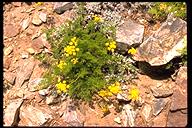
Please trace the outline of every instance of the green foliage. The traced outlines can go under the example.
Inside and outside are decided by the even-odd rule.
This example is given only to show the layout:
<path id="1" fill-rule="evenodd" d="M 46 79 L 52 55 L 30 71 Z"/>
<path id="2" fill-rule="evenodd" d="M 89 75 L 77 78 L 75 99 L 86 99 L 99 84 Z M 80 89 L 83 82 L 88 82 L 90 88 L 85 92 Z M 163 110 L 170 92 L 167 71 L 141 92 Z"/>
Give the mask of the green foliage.
<path id="1" fill-rule="evenodd" d="M 183 39 L 184 47 L 178 51 L 181 53 L 182 60 L 182 63 L 185 65 L 187 65 L 187 38 L 186 35 Z"/>
<path id="2" fill-rule="evenodd" d="M 166 18 L 169 13 L 174 13 L 175 16 L 183 19 L 186 20 L 186 16 L 187 18 L 186 13 L 187 13 L 186 10 L 186 6 L 185 2 L 158 2 L 154 3 L 153 7 L 148 10 L 149 13 L 153 15 L 153 19 L 154 18 L 158 20 L 162 19 L 161 20 L 167 19 Z"/>
<path id="3" fill-rule="evenodd" d="M 89 18 L 86 14 L 82 6 L 80 6 L 79 13 L 78 17 L 72 21 L 67 22 L 69 23 L 64 24 L 57 28 L 53 28 L 46 31 L 47 39 L 52 47 L 52 55 L 43 53 L 37 56 L 39 59 L 50 64 L 50 66 L 48 70 L 44 76 L 44 79 L 41 84 L 44 84 L 43 89 L 51 85 L 56 85 L 60 81 L 66 81 L 69 86 L 68 94 L 73 98 L 83 99 L 87 101 L 91 100 L 93 94 L 101 89 L 108 84 L 104 77 L 111 72 L 106 70 L 107 69 L 113 70 L 115 68 L 109 63 L 115 59 L 112 55 L 112 52 L 107 50 L 106 43 L 114 41 L 115 33 L 115 27 L 108 25 L 109 26 L 102 24 L 105 22 L 100 21 L 99 17 L 94 18 L 92 17 Z"/>

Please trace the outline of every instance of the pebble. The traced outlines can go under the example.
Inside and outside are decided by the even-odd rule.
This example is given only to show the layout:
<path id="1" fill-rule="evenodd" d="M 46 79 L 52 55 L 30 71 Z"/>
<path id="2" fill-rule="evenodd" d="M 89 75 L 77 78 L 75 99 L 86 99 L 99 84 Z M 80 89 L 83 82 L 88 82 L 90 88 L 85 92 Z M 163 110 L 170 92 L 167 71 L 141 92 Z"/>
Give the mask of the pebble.
<path id="1" fill-rule="evenodd" d="M 21 54 L 21 58 L 24 59 L 30 58 L 29 57 L 29 56 L 27 52 L 22 52 Z"/>
<path id="2" fill-rule="evenodd" d="M 40 12 L 39 15 L 40 20 L 44 22 L 48 21 L 47 20 L 47 14 L 46 14 L 42 12 Z"/>
<path id="3" fill-rule="evenodd" d="M 54 102 L 55 97 L 53 96 L 48 96 L 50 97 L 46 97 L 46 104 L 50 105 L 56 102 Z"/>
<path id="4" fill-rule="evenodd" d="M 36 52 L 35 51 L 33 48 L 29 48 L 25 51 L 30 52 L 28 53 L 32 55 Z"/>
<path id="5" fill-rule="evenodd" d="M 114 121 L 119 124 L 121 124 L 121 120 L 120 117 L 116 117 L 115 119 L 114 117 Z"/>
<path id="6" fill-rule="evenodd" d="M 48 94 L 48 90 L 46 89 L 42 89 L 44 90 L 40 90 L 38 91 L 39 95 L 44 96 L 46 96 Z"/>
<path id="7" fill-rule="evenodd" d="M 5 48 L 4 53 L 5 56 L 9 56 L 7 55 L 11 54 L 12 50 L 13 52 L 13 47 L 11 46 L 7 47 L 9 48 Z"/>
<path id="8" fill-rule="evenodd" d="M 25 30 L 29 25 L 29 23 L 30 19 L 28 18 L 24 20 L 23 21 L 21 24 L 23 30 Z"/>
<path id="9" fill-rule="evenodd" d="M 33 17 L 32 22 L 34 25 L 41 25 L 42 23 L 41 18 L 40 20 L 39 15 L 35 14 Z"/>

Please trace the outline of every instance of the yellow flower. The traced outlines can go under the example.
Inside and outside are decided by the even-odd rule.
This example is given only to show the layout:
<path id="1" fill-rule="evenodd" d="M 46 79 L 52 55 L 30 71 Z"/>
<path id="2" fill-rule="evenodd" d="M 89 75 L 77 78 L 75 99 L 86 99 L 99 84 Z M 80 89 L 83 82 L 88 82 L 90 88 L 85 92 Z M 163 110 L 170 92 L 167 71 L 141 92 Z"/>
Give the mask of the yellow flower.
<path id="1" fill-rule="evenodd" d="M 97 93 L 102 97 L 109 97 L 113 95 L 112 93 L 106 90 L 102 90 Z"/>
<path id="2" fill-rule="evenodd" d="M 44 5 L 43 4 L 43 2 L 36 2 L 36 6 Z"/>
<path id="3" fill-rule="evenodd" d="M 65 65 L 67 65 L 62 59 L 57 66 L 58 67 L 61 69 L 63 69 Z"/>
<path id="4" fill-rule="evenodd" d="M 111 85 L 107 88 L 109 89 L 111 93 L 116 94 L 121 93 L 121 88 L 119 83 L 116 83 Z"/>
<path id="5" fill-rule="evenodd" d="M 139 90 L 135 87 L 134 87 L 129 90 L 129 94 L 128 98 L 133 100 L 134 101 L 138 100 L 139 98 L 139 94 L 140 94 Z"/>
<path id="6" fill-rule="evenodd" d="M 69 45 L 73 45 L 73 42 L 70 42 Z"/>
<path id="7" fill-rule="evenodd" d="M 76 64 L 78 62 L 78 58 L 74 58 L 70 61 L 74 63 L 72 64 Z"/>
<path id="8" fill-rule="evenodd" d="M 107 43 L 104 44 L 107 46 L 107 50 L 113 52 L 114 52 L 114 50 L 116 47 L 116 42 L 114 41 Z"/>
<path id="9" fill-rule="evenodd" d="M 166 10 L 167 6 L 168 5 L 162 3 L 159 5 L 159 9 L 162 10 Z"/>
<path id="10" fill-rule="evenodd" d="M 135 48 L 132 47 L 132 48 L 128 50 L 128 53 L 133 54 L 131 55 L 136 54 L 136 52 L 137 52 Z"/>
<path id="11" fill-rule="evenodd" d="M 66 81 L 62 81 L 64 82 L 58 82 L 60 83 L 56 84 L 57 92 L 59 93 L 63 92 L 66 93 L 68 88 L 69 88 L 69 85 L 66 84 Z"/>
<path id="12" fill-rule="evenodd" d="M 78 38 L 74 37 L 70 40 L 74 43 L 75 41 L 76 43 L 76 39 Z"/>
<path id="13" fill-rule="evenodd" d="M 74 49 L 78 52 L 79 50 L 79 48 Z"/>
<path id="14" fill-rule="evenodd" d="M 94 21 L 97 22 L 102 22 L 102 18 L 96 15 L 94 15 L 93 18 Z"/>

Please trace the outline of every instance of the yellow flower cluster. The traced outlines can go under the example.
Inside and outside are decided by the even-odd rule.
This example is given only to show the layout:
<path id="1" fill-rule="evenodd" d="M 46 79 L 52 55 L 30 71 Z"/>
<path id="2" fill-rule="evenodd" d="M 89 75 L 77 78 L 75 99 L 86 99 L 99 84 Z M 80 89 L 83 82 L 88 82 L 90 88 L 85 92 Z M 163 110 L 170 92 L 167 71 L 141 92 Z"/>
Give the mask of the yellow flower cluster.
<path id="1" fill-rule="evenodd" d="M 114 41 L 104 44 L 107 46 L 107 50 L 112 51 L 110 52 L 114 52 L 114 50 L 116 47 L 116 42 Z"/>
<path id="2" fill-rule="evenodd" d="M 94 21 L 97 22 L 102 22 L 103 21 L 102 18 L 96 15 L 92 16 Z"/>
<path id="3" fill-rule="evenodd" d="M 62 81 L 64 82 L 58 82 L 60 83 L 56 84 L 57 92 L 59 94 L 62 92 L 66 93 L 69 87 L 70 86 L 66 84 L 66 81 Z"/>
<path id="4" fill-rule="evenodd" d="M 166 10 L 167 9 L 167 5 L 162 3 L 159 5 L 159 9 L 162 10 Z"/>
<path id="5" fill-rule="evenodd" d="M 136 54 L 137 50 L 136 52 L 136 49 L 132 47 L 132 48 L 128 50 L 128 54 L 133 54 L 131 55 Z"/>
<path id="6" fill-rule="evenodd" d="M 43 2 L 36 2 L 36 6 L 44 5 L 43 4 Z"/>
<path id="7" fill-rule="evenodd" d="M 107 87 L 109 88 L 106 90 L 102 90 L 97 93 L 102 97 L 109 97 L 113 95 L 113 94 L 117 95 L 115 94 L 121 93 L 121 89 L 120 84 L 119 82 L 115 82 L 115 83 Z"/>
<path id="8" fill-rule="evenodd" d="M 73 37 L 69 43 L 69 45 L 64 48 L 65 56 L 69 57 L 67 56 L 72 55 L 76 56 L 75 55 L 77 54 L 75 53 L 79 51 L 79 48 L 76 48 L 77 44 L 77 40 L 76 37 Z"/>
<path id="9" fill-rule="evenodd" d="M 139 93 L 140 95 L 139 89 L 138 89 L 135 87 L 134 87 L 130 89 L 129 92 L 128 98 L 134 100 L 132 101 L 137 101 L 139 98 Z"/>
<path id="10" fill-rule="evenodd" d="M 78 62 L 78 58 L 74 58 L 70 61 L 74 64 L 76 64 Z"/>
<path id="11" fill-rule="evenodd" d="M 67 65 L 62 59 L 57 66 L 58 67 L 61 69 L 64 69 L 64 66 Z"/>

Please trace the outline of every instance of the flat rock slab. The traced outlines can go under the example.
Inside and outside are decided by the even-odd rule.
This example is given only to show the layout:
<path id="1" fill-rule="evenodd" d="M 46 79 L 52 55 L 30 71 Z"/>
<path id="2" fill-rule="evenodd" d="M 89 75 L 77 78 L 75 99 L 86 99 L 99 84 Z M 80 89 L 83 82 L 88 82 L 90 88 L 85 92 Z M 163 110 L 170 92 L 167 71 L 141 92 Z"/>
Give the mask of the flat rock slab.
<path id="1" fill-rule="evenodd" d="M 47 121 L 52 119 L 54 117 L 51 115 L 52 113 L 49 108 L 41 106 L 37 106 L 35 107 L 31 105 L 26 105 L 28 106 L 22 106 L 20 109 L 20 119 L 21 119 L 18 125 L 21 126 L 40 126 L 44 125 Z"/>
<path id="2" fill-rule="evenodd" d="M 131 20 L 128 20 L 124 22 L 125 23 L 121 25 L 116 32 L 116 39 L 117 37 L 116 41 L 127 45 L 130 46 L 136 44 L 141 44 L 143 39 L 144 30 L 144 26 L 137 23 Z"/>
<path id="3" fill-rule="evenodd" d="M 169 112 L 168 116 L 167 127 L 185 127 L 187 124 L 187 116 L 188 118 L 187 114 L 183 114 L 181 111 L 177 111 L 175 112 L 171 113 L 173 112 Z"/>
<path id="4" fill-rule="evenodd" d="M 171 111 L 179 110 L 182 109 L 186 109 L 187 107 L 187 67 L 181 67 L 179 70 L 175 83 L 176 83 L 176 88 L 173 94 L 172 99 Z"/>
<path id="5" fill-rule="evenodd" d="M 6 26 L 5 24 L 4 31 L 4 36 L 8 37 L 10 37 L 8 38 L 13 37 L 19 34 L 19 27 L 16 26 L 12 24 L 7 24 Z"/>
<path id="6" fill-rule="evenodd" d="M 21 99 L 15 99 L 17 100 L 12 100 L 10 104 L 9 104 L 5 110 L 4 117 L 3 115 L 4 122 L 4 126 L 11 126 L 16 125 L 18 118 L 19 114 L 19 110 L 23 102 L 23 100 Z"/>
<path id="7" fill-rule="evenodd" d="M 164 86 L 159 87 L 159 88 L 155 86 L 151 86 L 150 88 L 151 88 L 152 93 L 154 97 L 159 98 L 165 98 L 172 95 L 173 93 L 173 89 L 171 89 L 166 86 L 162 87 Z"/>
<path id="8" fill-rule="evenodd" d="M 174 58 L 181 55 L 181 54 L 178 50 L 184 47 L 184 36 L 186 36 L 187 32 L 187 23 L 184 21 L 178 18 L 174 18 L 171 16 L 169 16 L 167 20 L 161 26 L 158 30 L 145 41 L 143 42 L 137 50 L 137 54 L 134 55 L 133 59 L 137 61 L 144 61 L 148 62 L 151 66 L 159 66 L 165 64 Z"/>
<path id="9" fill-rule="evenodd" d="M 16 84 L 14 84 L 18 87 L 21 87 L 26 80 L 29 80 L 34 68 L 35 64 L 34 58 L 33 60 L 32 58 L 30 59 L 25 60 L 23 65 L 21 66 L 19 71 L 17 73 Z"/>
<path id="10" fill-rule="evenodd" d="M 162 110 L 165 109 L 168 103 L 170 104 L 170 99 L 164 98 L 159 98 L 154 100 L 153 109 L 153 115 L 156 116 L 160 113 L 161 113 Z"/>

